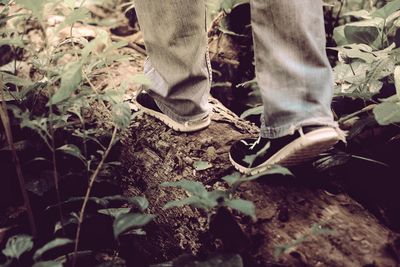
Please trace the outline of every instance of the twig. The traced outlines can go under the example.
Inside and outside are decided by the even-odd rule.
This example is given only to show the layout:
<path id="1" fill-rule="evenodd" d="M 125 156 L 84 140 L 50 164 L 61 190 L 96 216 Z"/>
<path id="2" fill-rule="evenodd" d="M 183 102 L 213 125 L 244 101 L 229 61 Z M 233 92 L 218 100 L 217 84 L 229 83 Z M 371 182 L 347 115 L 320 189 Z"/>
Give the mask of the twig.
<path id="1" fill-rule="evenodd" d="M 135 50 L 141 54 L 145 56 L 147 56 L 147 54 L 146 50 L 141 47 L 134 42 L 130 41 L 132 42 L 128 42 L 127 46 L 130 48 L 134 49 Z M 127 39 L 116 36 L 111 36 L 111 40 L 114 41 L 118 41 L 125 40 Z"/>
<path id="2" fill-rule="evenodd" d="M 111 140 L 107 149 L 104 153 L 100 162 L 92 176 L 90 178 L 89 184 L 86 193 L 81 209 L 79 216 L 79 218 L 77 230 L 75 240 L 75 244 L 73 258 L 72 267 L 75 267 L 77 258 L 77 254 L 79 245 L 80 234 L 81 230 L 81 226 L 83 221 L 84 215 L 86 208 L 91 192 L 94 183 L 98 175 L 104 164 L 106 159 L 110 152 L 113 146 L 116 139 L 118 128 L 119 127 L 115 127 L 112 136 Z"/>
<path id="3" fill-rule="evenodd" d="M 360 110 L 339 119 L 338 123 L 341 124 L 356 116 L 357 116 L 365 112 L 368 112 L 374 109 L 377 105 L 376 104 L 372 104 Z"/>
<path id="4" fill-rule="evenodd" d="M 37 231 L 32 209 L 28 194 L 25 185 L 25 181 L 23 175 L 20 161 L 15 148 L 13 137 L 11 129 L 10 122 L 7 110 L 6 101 L 1 101 L 0 115 L 4 128 L 8 144 L 11 150 L 12 155 L 16 170 L 16 172 L 19 182 L 20 188 L 23 198 L 25 207 L 27 211 L 29 223 L 30 225 L 32 236 L 37 236 Z M 0 74 L 0 90 L 1 98 L 4 99 L 3 83 L 3 79 Z"/>

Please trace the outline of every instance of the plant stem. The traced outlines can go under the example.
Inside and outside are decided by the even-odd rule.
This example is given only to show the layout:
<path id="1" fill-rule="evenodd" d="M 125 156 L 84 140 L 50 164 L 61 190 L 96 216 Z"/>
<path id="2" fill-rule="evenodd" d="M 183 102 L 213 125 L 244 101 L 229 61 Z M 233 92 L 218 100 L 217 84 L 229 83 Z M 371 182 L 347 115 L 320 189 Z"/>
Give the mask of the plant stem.
<path id="1" fill-rule="evenodd" d="M 12 155 L 16 170 L 16 172 L 19 182 L 20 188 L 24 202 L 24 205 L 27 211 L 29 223 L 30 224 L 31 232 L 33 237 L 37 236 L 37 231 L 32 209 L 30 201 L 27 190 L 26 191 L 25 181 L 23 176 L 21 164 L 15 148 L 13 137 L 10 124 L 10 121 L 7 110 L 6 101 L 4 100 L 3 83 L 3 79 L 0 74 L 0 99 L 1 103 L 0 112 L 0 117 L 2 121 L 4 128 L 6 136 Z"/>
<path id="2" fill-rule="evenodd" d="M 53 111 L 53 106 L 50 99 L 50 119 L 49 117 L 50 125 L 51 145 L 52 159 L 53 165 L 54 179 L 56 195 L 58 210 L 59 215 L 61 223 L 61 230 L 63 234 L 65 234 L 63 226 L 64 220 L 61 202 L 61 198 L 59 184 L 58 168 L 57 167 L 56 152 L 55 137 L 53 119 L 54 114 Z"/>
<path id="3" fill-rule="evenodd" d="M 77 254 L 79 245 L 80 234 L 81 230 L 81 226 L 83 221 L 84 215 L 86 208 L 91 192 L 93 185 L 109 154 L 115 142 L 118 130 L 118 127 L 115 126 L 110 143 L 109 144 L 106 151 L 104 153 L 100 162 L 95 171 L 90 178 L 89 183 L 79 216 L 79 218 L 76 235 L 75 240 L 75 244 L 72 265 L 72 267 L 75 267 L 77 258 Z"/>
<path id="4" fill-rule="evenodd" d="M 335 20 L 334 27 L 338 26 L 339 24 L 340 17 L 343 9 L 344 3 L 345 0 L 341 0 L 340 3 L 340 7 Z"/>
<path id="5" fill-rule="evenodd" d="M 341 124 L 352 118 L 361 114 L 365 112 L 368 112 L 373 110 L 376 106 L 376 104 L 372 104 L 360 110 L 346 116 L 345 116 L 338 120 L 338 123 Z"/>
<path id="6" fill-rule="evenodd" d="M 384 47 L 384 39 L 385 35 L 386 23 L 386 19 L 384 19 L 384 22 L 382 30 L 381 41 L 381 49 L 385 48 Z"/>

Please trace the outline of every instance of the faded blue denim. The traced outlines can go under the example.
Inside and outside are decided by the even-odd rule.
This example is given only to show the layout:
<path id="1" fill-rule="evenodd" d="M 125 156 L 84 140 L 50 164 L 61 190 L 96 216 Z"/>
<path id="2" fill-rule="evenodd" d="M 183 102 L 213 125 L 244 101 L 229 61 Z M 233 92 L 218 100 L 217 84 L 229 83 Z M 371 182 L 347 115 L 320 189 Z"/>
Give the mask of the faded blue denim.
<path id="1" fill-rule="evenodd" d="M 333 74 L 325 50 L 325 35 L 322 4 L 321 0 L 252 0 L 251 4 L 253 36 L 255 52 L 256 76 L 261 92 L 264 108 L 262 119 L 261 137 L 276 138 L 291 134 L 302 126 L 311 125 L 326 125 L 336 127 L 330 107 L 333 94 Z M 161 110 L 175 120 L 181 122 L 198 119 L 212 110 L 208 100 L 211 82 L 211 73 L 207 50 L 206 17 L 205 4 L 203 0 L 134 0 L 149 57 L 145 64 L 144 71 L 153 83 L 150 93 L 155 99 Z"/>

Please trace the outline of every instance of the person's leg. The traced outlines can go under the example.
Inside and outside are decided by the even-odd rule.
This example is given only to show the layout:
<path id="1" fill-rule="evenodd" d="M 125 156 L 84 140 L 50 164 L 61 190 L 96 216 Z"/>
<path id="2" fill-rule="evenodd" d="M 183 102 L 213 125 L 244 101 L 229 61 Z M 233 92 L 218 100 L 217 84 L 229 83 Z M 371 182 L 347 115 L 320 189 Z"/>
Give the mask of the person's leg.
<path id="1" fill-rule="evenodd" d="M 183 123 L 203 118 L 211 111 L 208 101 L 211 79 L 211 71 L 209 66 L 207 51 L 206 16 L 204 0 L 170 0 L 166 1 L 152 0 L 134 0 L 140 26 L 144 37 L 148 59 L 145 64 L 144 71 L 153 83 L 152 87 L 148 88 L 149 94 L 154 99 L 162 113 L 175 121 Z"/>
<path id="2" fill-rule="evenodd" d="M 264 108 L 260 138 L 256 140 L 242 140 L 234 144 L 231 149 L 230 156 L 232 162 L 239 171 L 250 173 L 258 168 L 274 164 L 295 165 L 314 157 L 334 145 L 338 140 L 343 138 L 334 121 L 331 106 L 333 91 L 333 84 L 332 71 L 325 50 L 325 35 L 323 13 L 321 0 L 305 0 L 301 1 L 285 0 L 251 0 L 252 23 L 254 43 L 256 70 L 256 74 L 262 97 Z"/>
<path id="3" fill-rule="evenodd" d="M 326 41 L 325 36 L 322 0 L 305 0 L 301 1 L 285 0 L 251 0 L 251 6 L 257 80 L 260 88 L 264 105 L 264 112 L 261 136 L 268 138 L 276 138 L 291 134 L 302 125 L 328 125 L 335 126 L 331 110 L 331 104 L 333 92 L 333 84 L 332 71 L 326 53 L 325 47 Z"/>

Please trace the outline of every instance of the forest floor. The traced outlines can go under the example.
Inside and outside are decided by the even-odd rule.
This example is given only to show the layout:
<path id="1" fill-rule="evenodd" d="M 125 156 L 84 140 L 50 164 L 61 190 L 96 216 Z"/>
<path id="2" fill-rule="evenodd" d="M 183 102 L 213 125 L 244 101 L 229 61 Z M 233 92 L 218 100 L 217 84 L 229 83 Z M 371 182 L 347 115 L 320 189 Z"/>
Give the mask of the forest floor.
<path id="1" fill-rule="evenodd" d="M 211 94 L 237 115 L 225 109 L 218 101 L 212 100 L 218 112 L 210 129 L 199 134 L 178 136 L 153 119 L 144 117 L 138 110 L 133 100 L 139 88 L 138 82 L 127 79 L 141 73 L 146 52 L 134 13 L 128 16 L 92 5 L 88 8 L 95 20 L 104 22 L 102 26 L 76 24 L 73 29 L 73 38 L 96 39 L 101 30 L 110 33 L 107 42 L 127 41 L 126 45 L 117 48 L 114 56 L 128 56 L 129 60 L 114 61 L 106 67 L 98 70 L 89 80 L 90 86 L 104 90 L 112 84 L 114 88 L 124 86 L 128 88 L 121 99 L 132 109 L 132 122 L 130 128 L 124 130 L 117 145 L 112 149 L 108 161 L 119 161 L 122 165 L 106 170 L 96 182 L 91 196 L 99 198 L 114 195 L 132 197 L 145 194 L 150 203 L 150 212 L 161 214 L 157 225 L 151 224 L 145 229 L 150 237 L 133 242 L 124 239 L 115 242 L 112 230 L 112 221 L 104 216 L 92 216 L 84 226 L 81 244 L 84 249 L 96 251 L 90 258 L 82 254 L 81 266 L 142 266 L 171 260 L 185 252 L 201 254 L 218 251 L 222 246 L 207 233 L 207 213 L 188 207 L 163 213 L 161 207 L 169 201 L 186 196 L 181 192 L 169 194 L 158 188 L 159 184 L 168 180 L 171 174 L 174 180 L 180 178 L 192 178 L 205 184 L 208 189 L 227 189 L 221 178 L 233 171 L 226 156 L 230 143 L 244 136 L 257 136 L 259 116 L 249 116 L 250 123 L 236 117 L 256 102 L 249 92 L 235 86 L 252 78 L 252 61 L 249 40 L 227 36 L 212 28 L 210 32 L 210 48 L 212 64 L 217 77 Z M 227 241 L 235 243 L 227 252 L 241 253 L 246 266 L 291 266 L 273 260 L 265 261 L 266 256 L 273 258 L 277 248 L 286 240 L 293 240 L 294 245 L 285 251 L 296 259 L 295 266 L 322 266 L 310 254 L 326 245 L 325 253 L 338 257 L 357 258 L 367 266 L 394 266 L 400 264 L 400 182 L 399 139 L 399 127 L 395 125 L 385 127 L 364 120 L 362 125 L 349 123 L 350 137 L 347 145 L 339 144 L 328 156 L 294 170 L 295 180 L 276 181 L 276 179 L 261 181 L 259 187 L 246 186 L 238 193 L 255 202 L 259 220 L 256 225 L 250 218 L 233 214 L 238 223 L 232 223 L 236 237 Z M 48 208 L 57 198 L 48 163 L 41 159 L 51 157 L 39 137 L 14 125 L 16 144 L 27 175 L 27 183 L 42 245 L 59 234 L 60 229 L 52 226 L 58 216 L 54 207 Z M 5 248 L 8 237 L 30 231 L 21 200 L 10 150 L 5 143 L 5 134 L 1 133 L 1 141 L 5 145 L 0 151 L 0 243 Z M 15 67 L 20 78 L 31 78 L 39 75 L 31 62 L 44 57 L 42 33 L 35 23 L 31 22 L 25 36 L 37 50 L 38 54 L 0 45 L 0 71 L 8 72 Z M 322 241 L 311 234 L 310 242 L 305 242 L 303 250 L 291 250 L 303 242 L 295 239 L 318 220 L 322 221 L 331 216 L 335 226 L 345 225 L 355 230 L 358 224 L 369 224 L 360 232 L 350 232 L 348 245 L 333 238 L 327 243 L 309 243 Z M 73 172 L 79 172 L 80 164 L 66 155 L 58 157 L 60 172 L 66 175 L 60 182 L 62 200 L 81 197 L 86 190 L 87 182 Z M 103 105 L 95 105 L 85 113 L 88 125 L 99 132 L 101 142 L 109 140 L 113 123 Z M 364 100 L 340 96 L 334 98 L 333 109 L 338 117 L 356 112 L 366 104 Z M 26 107 L 36 114 L 46 113 L 47 92 L 42 92 L 29 101 Z M 370 248 L 361 248 L 366 237 L 388 249 L 373 255 Z M 61 43 L 69 38 L 71 29 L 67 28 L 48 38 L 53 43 Z M 60 24 L 60 16 L 50 16 L 46 23 L 48 33 Z M 76 229 L 71 219 L 63 229 L 65 236 L 73 236 Z M 64 207 L 73 214 L 81 203 L 68 202 Z M 87 209 L 97 211 L 101 205 L 93 198 Z M 2 100 L 11 105 L 20 105 L 10 94 Z M 194 166 L 197 162 L 214 166 L 200 171 Z M 77 141 L 61 132 L 56 140 Z M 334 260 L 330 266 L 358 266 L 350 260 L 347 265 L 336 264 Z M 321 213 L 312 218 L 305 216 L 310 210 Z M 372 259 L 367 256 L 381 254 L 383 259 Z M 105 20 L 114 20 L 113 27 L 106 26 Z M 58 64 L 67 64 L 70 58 L 64 57 Z M 30 260 L 19 262 L 20 266 L 29 266 Z M 245 248 L 236 245 L 243 242 L 252 244 Z M 0 255 L 0 264 L 6 261 L 6 257 Z M 223 224 L 232 220 L 227 214 Z M 13 13 L 22 12 L 15 5 Z M 96 151 L 97 147 L 89 147 L 89 151 Z M 250 242 L 245 233 L 251 233 Z M 261 255 L 248 255 L 255 251 Z M 324 203 L 337 204 L 326 207 Z M 339 228 L 333 229 L 344 235 Z M 354 249 L 352 242 L 360 247 Z M 382 239 L 377 233 L 386 235 Z M 318 202 L 310 203 L 310 198 Z M 366 232 L 372 228 L 376 232 Z M 322 263 L 324 255 L 319 255 Z M 229 132 L 231 136 L 223 136 Z"/>

